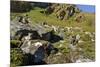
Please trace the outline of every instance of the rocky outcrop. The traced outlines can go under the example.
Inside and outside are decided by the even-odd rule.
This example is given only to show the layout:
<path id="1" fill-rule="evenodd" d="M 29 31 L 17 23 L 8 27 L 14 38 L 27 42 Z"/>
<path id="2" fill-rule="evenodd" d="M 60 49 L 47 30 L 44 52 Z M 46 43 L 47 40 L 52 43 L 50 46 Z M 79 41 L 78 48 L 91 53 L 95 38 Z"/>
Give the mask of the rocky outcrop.
<path id="1" fill-rule="evenodd" d="M 61 4 L 52 4 L 52 5 L 47 7 L 45 10 L 45 14 L 47 14 L 47 15 L 52 13 L 55 14 L 56 17 L 61 20 L 65 20 L 68 19 L 78 13 L 80 13 L 80 11 L 75 5 Z"/>
<path id="2" fill-rule="evenodd" d="M 28 57 L 27 58 L 26 60 L 25 58 L 26 62 L 25 60 L 25 65 L 34 65 L 45 64 L 66 63 L 77 62 L 94 61 L 94 55 L 90 58 L 91 57 L 87 57 L 86 52 L 86 51 L 90 51 L 90 53 L 92 53 L 92 50 L 94 53 L 94 50 L 87 49 L 90 47 L 94 49 L 92 44 L 95 44 L 93 43 L 95 40 L 95 33 L 93 32 L 83 31 L 83 29 L 79 27 L 71 27 L 65 26 L 67 27 L 61 27 L 53 25 L 51 26 L 49 25 L 45 22 L 41 23 L 43 24 L 35 23 L 34 26 L 31 22 L 27 23 L 23 23 L 23 21 L 20 21 L 19 23 L 18 19 L 15 19 L 11 21 L 11 35 L 10 33 L 11 40 L 18 40 L 19 42 L 14 44 L 19 44 L 21 45 L 17 47 L 17 46 L 12 47 L 12 49 L 15 48 L 21 49 L 22 53 L 23 54 Z M 81 55 L 85 57 L 87 58 L 80 58 L 79 55 Z M 88 44 L 84 42 L 89 42 L 89 44 Z M 90 55 L 92 54 L 90 54 L 88 54 Z M 84 54 L 81 54 L 82 53 Z M 92 60 L 91 59 L 92 57 Z"/>

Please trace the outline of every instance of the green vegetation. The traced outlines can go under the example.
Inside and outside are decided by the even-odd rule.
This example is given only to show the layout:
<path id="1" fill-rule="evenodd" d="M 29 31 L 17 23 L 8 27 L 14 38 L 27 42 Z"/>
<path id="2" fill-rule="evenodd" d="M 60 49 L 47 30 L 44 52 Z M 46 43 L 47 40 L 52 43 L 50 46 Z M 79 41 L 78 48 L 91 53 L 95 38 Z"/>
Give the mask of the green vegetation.
<path id="1" fill-rule="evenodd" d="M 17 66 L 22 65 L 25 57 L 19 48 L 12 48 L 11 51 L 11 67 L 13 67 Z"/>
<path id="2" fill-rule="evenodd" d="M 31 11 L 29 10 L 33 8 L 32 7 L 29 2 L 20 1 L 22 2 L 18 1 L 11 1 L 11 12 L 24 12 Z"/>
<path id="3" fill-rule="evenodd" d="M 15 48 L 16 46 L 17 48 L 21 46 L 21 41 L 17 40 L 12 40 L 10 41 L 11 47 Z"/>
<path id="4" fill-rule="evenodd" d="M 79 47 L 83 49 L 80 54 L 81 54 L 86 58 L 90 58 L 88 59 L 96 60 L 94 59 L 95 57 L 95 43 L 87 41 L 86 42 L 79 44 L 78 48 Z"/>
<path id="5" fill-rule="evenodd" d="M 45 8 L 35 7 L 33 7 L 35 8 L 28 11 L 27 12 L 27 8 L 26 11 L 24 12 L 11 12 L 11 21 L 15 19 L 16 17 L 21 16 L 26 16 L 24 15 L 28 14 L 30 20 L 33 25 L 37 23 L 43 24 L 41 23 L 46 22 L 50 27 L 51 25 L 58 26 L 62 29 L 63 28 L 65 29 L 65 33 L 64 31 L 65 36 L 64 39 L 59 41 L 60 42 L 53 43 L 54 47 L 58 49 L 58 53 L 62 54 L 57 56 L 55 53 L 54 55 L 52 54 L 47 58 L 46 59 L 47 63 L 51 63 L 55 64 L 60 63 L 70 63 L 71 61 L 71 57 L 75 57 L 75 60 L 80 55 L 84 56 L 86 58 L 93 60 L 95 60 L 95 36 L 95 34 L 93 38 L 94 40 L 94 41 L 91 41 L 91 38 L 89 34 L 85 34 L 84 32 L 88 32 L 92 33 L 95 32 L 95 14 L 91 13 L 84 13 L 77 9 L 75 14 L 68 19 L 65 20 L 66 16 L 65 15 L 63 20 L 58 19 L 57 17 L 61 12 L 57 10 L 61 9 L 65 11 L 66 7 L 67 8 L 65 4 L 64 4 L 59 5 L 61 6 L 55 7 L 57 5 L 54 5 L 55 9 L 51 14 L 47 15 L 45 13 L 41 13 L 45 11 Z M 22 59 L 26 57 L 21 53 L 19 49 L 15 49 L 20 47 L 22 42 L 18 40 L 11 40 L 11 46 L 16 46 L 11 49 L 11 66 L 13 67 L 17 65 L 18 67 L 18 65 L 22 65 L 24 60 Z M 70 40 L 69 42 L 69 37 L 73 35 L 76 35 L 79 34 L 81 38 L 80 39 L 84 42 L 79 42 L 76 47 L 79 48 L 83 49 L 82 50 L 76 49 L 76 51 L 71 53 L 71 49 L 69 48 Z M 81 31 L 75 30 L 72 31 L 74 32 L 67 32 L 65 27 L 72 27 L 74 29 L 76 27 L 77 27 L 81 29 Z M 53 33 L 58 35 L 58 32 Z M 82 16 L 82 18 L 81 19 L 78 17 Z M 43 41 L 44 43 L 46 42 L 44 41 Z M 69 6 L 68 4 L 67 6 Z M 24 7 L 26 8 L 28 7 Z M 46 43 L 48 43 L 47 41 Z M 76 20 L 77 19 L 79 20 Z"/>
<path id="6" fill-rule="evenodd" d="M 38 22 L 39 23 L 45 22 L 45 20 L 48 24 L 49 25 L 53 25 L 63 27 L 69 26 L 70 27 L 77 27 L 75 26 L 80 27 L 83 29 L 83 30 L 92 32 L 96 30 L 94 28 L 95 20 L 94 22 L 95 18 L 94 20 L 94 14 L 84 13 L 83 13 L 85 17 L 85 20 L 79 23 L 78 24 L 75 20 L 75 17 L 71 17 L 70 19 L 66 20 L 61 20 L 57 19 L 55 15 L 51 14 L 47 16 L 42 13 L 39 12 L 44 10 L 44 9 L 36 7 L 37 8 L 33 8 L 35 9 L 30 11 L 31 12 L 21 13 L 11 13 L 11 18 L 13 18 L 17 16 L 22 15 L 28 14 L 33 24 Z"/>

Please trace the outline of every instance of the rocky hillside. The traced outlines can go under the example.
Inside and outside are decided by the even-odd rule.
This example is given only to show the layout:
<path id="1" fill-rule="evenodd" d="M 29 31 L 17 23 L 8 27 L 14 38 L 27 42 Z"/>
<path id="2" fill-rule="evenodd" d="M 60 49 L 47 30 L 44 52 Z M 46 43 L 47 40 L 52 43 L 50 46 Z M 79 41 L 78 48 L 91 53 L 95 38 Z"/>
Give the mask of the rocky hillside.
<path id="1" fill-rule="evenodd" d="M 27 2 L 29 3 L 35 8 L 30 10 L 26 12 L 19 12 L 21 11 L 15 12 L 11 12 L 10 32 L 10 36 L 11 54 L 11 67 L 20 66 L 34 65 L 51 64 L 71 63 L 87 62 L 91 62 L 95 61 L 95 14 L 89 13 L 85 13 L 80 11 L 79 9 L 76 5 L 64 4 L 57 4 L 32 2 Z M 16 4 L 18 3 L 17 1 Z M 24 6 L 23 8 L 25 9 Z M 13 3 L 12 1 L 11 3 Z M 11 6 L 12 8 L 12 5 Z M 46 6 L 48 7 L 45 7 Z"/>
<path id="2" fill-rule="evenodd" d="M 85 62 L 91 62 L 95 60 L 94 57 L 94 50 L 95 44 L 94 46 L 95 38 L 95 33 L 93 32 L 83 31 L 81 28 L 77 27 L 68 27 L 68 26 L 61 28 L 62 27 L 53 26 L 55 25 L 50 26 L 47 24 L 43 23 L 42 25 L 38 23 L 37 23 L 33 25 L 31 23 L 25 24 L 16 20 L 12 21 L 11 22 L 11 60 L 12 66 L 15 65 L 33 65 L 46 64 L 50 64 L 67 63 Z M 18 56 L 16 55 L 17 53 L 18 55 Z M 16 59 L 14 58 L 15 56 L 16 58 Z M 17 52 L 16 54 L 14 53 Z M 23 58 L 25 59 L 22 59 Z M 17 63 L 18 62 L 20 63 Z"/>

